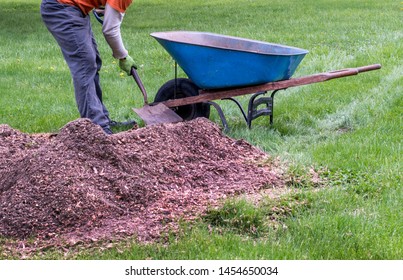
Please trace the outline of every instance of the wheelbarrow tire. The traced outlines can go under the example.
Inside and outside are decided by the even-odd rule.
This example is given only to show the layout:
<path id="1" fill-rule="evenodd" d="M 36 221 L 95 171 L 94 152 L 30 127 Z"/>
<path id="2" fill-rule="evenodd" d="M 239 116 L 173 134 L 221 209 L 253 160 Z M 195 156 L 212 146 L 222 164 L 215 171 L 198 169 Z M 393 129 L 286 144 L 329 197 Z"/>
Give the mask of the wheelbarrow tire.
<path id="1" fill-rule="evenodd" d="M 177 99 L 187 97 L 195 96 L 199 95 L 199 89 L 190 79 L 184 78 L 178 78 L 177 80 L 173 79 L 165 83 L 158 91 L 154 100 L 154 102 L 161 102 L 166 101 L 172 99 Z M 185 120 L 191 120 L 196 118 L 201 117 L 209 118 L 210 112 L 210 104 L 206 103 L 197 103 L 195 104 L 185 105 L 180 107 L 172 108 L 177 114 Z"/>

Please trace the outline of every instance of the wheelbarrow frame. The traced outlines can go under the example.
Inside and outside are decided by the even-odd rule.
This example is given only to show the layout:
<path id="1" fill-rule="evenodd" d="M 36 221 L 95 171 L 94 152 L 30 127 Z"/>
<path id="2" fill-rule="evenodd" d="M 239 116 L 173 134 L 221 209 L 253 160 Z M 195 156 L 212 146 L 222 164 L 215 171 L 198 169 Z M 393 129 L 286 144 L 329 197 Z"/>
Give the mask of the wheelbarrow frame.
<path id="1" fill-rule="evenodd" d="M 333 71 L 320 73 L 306 76 L 252 86 L 229 88 L 217 89 L 199 90 L 199 95 L 174 99 L 170 99 L 165 101 L 152 103 L 151 106 L 161 103 L 175 111 L 177 107 L 205 102 L 213 106 L 217 111 L 223 124 L 225 131 L 229 128 L 221 107 L 212 100 L 230 100 L 236 103 L 241 111 L 246 122 L 251 129 L 252 121 L 257 118 L 265 115 L 270 117 L 270 124 L 273 124 L 274 97 L 277 92 L 288 88 L 312 84 L 339 78 L 357 75 L 364 72 L 380 69 L 381 64 L 373 64 L 356 68 L 349 68 Z M 244 111 L 240 103 L 234 97 L 239 96 L 253 94 L 249 100 L 247 112 Z M 177 65 L 175 62 L 175 81 L 177 78 Z M 262 96 L 270 91 L 272 92 L 270 96 Z"/>

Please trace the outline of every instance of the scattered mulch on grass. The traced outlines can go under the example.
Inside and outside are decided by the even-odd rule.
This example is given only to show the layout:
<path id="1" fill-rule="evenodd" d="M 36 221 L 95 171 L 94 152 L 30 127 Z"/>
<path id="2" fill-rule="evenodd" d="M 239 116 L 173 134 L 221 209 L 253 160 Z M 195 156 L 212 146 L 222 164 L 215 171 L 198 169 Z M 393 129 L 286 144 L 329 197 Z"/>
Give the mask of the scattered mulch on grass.
<path id="1" fill-rule="evenodd" d="M 57 134 L 25 134 L 6 125 L 0 125 L 0 235 L 15 240 L 37 240 L 32 244 L 74 244 L 91 240 L 115 240 L 133 235 L 141 242 L 157 240 L 166 231 L 175 229 L 179 220 L 192 220 L 227 197 L 242 194 L 255 193 L 264 188 L 283 185 L 281 178 L 269 164 L 260 164 L 268 155 L 244 141 L 232 139 L 224 135 L 217 125 L 204 118 L 173 124 L 164 124 L 135 129 L 108 136 L 96 125 L 84 118 L 69 123 Z"/>

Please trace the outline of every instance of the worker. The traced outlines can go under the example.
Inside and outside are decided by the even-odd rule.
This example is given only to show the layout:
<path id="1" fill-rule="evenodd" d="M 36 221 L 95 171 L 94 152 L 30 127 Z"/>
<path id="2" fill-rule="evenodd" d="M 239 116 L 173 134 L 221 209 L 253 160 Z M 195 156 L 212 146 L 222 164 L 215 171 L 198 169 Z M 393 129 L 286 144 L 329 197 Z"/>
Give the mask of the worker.
<path id="1" fill-rule="evenodd" d="M 130 76 L 132 67 L 136 67 L 133 59 L 125 48 L 123 42 L 121 35 L 120 28 L 125 12 L 133 0 L 42 0 L 41 7 L 41 12 L 42 18 L 47 28 L 56 40 L 69 67 L 73 81 L 77 106 L 81 117 L 90 119 L 94 123 L 100 126 L 106 134 L 112 134 L 110 126 L 110 120 L 108 111 L 102 101 L 102 91 L 99 79 L 99 72 L 101 68 L 102 62 L 91 27 L 90 18 L 89 14 L 92 10 L 101 8 L 104 12 L 102 32 L 106 40 L 112 51 L 113 57 L 119 60 L 119 67 Z"/>

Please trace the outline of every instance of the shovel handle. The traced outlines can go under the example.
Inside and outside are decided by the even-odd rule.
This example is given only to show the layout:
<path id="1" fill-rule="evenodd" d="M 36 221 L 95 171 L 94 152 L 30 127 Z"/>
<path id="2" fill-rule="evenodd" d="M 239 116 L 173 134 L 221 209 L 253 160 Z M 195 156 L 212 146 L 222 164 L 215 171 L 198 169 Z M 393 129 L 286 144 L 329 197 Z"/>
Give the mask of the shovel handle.
<path id="1" fill-rule="evenodd" d="M 100 11 L 104 10 L 102 9 L 94 9 L 93 12 L 93 14 L 98 22 L 102 25 L 103 25 L 103 16 L 104 16 Z"/>
<path id="2" fill-rule="evenodd" d="M 144 103 L 145 105 L 148 104 L 148 100 L 147 93 L 143 84 L 137 72 L 135 67 L 132 67 L 131 70 L 131 74 L 136 82 L 138 86 L 142 93 L 144 99 Z"/>

